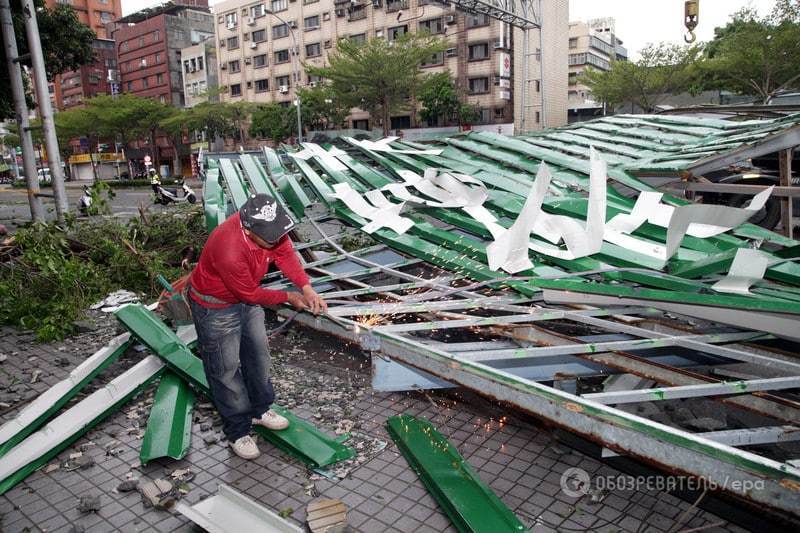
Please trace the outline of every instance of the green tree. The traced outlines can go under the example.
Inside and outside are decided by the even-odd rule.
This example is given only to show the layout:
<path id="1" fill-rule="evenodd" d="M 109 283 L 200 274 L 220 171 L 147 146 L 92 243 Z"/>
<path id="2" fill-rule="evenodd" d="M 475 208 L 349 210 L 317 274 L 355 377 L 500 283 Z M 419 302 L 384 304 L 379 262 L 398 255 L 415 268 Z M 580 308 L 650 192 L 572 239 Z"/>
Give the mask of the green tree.
<path id="1" fill-rule="evenodd" d="M 298 94 L 301 104 L 301 117 L 303 128 L 311 131 L 337 128 L 342 126 L 349 113 L 350 108 L 341 96 L 330 86 L 323 84 L 319 84 L 312 88 L 298 88 Z"/>
<path id="2" fill-rule="evenodd" d="M 626 103 L 634 103 L 646 112 L 651 112 L 669 95 L 687 91 L 693 93 L 699 91 L 698 80 L 702 47 L 662 43 L 645 47 L 640 53 L 640 58 L 635 61 L 612 61 L 608 72 L 589 68 L 585 70 L 579 81 L 589 87 L 594 97 L 613 108 Z"/>
<path id="3" fill-rule="evenodd" d="M 388 136 L 390 125 L 390 117 L 393 112 L 408 108 L 410 101 L 417 93 L 423 79 L 421 67 L 431 56 L 444 50 L 447 45 L 442 39 L 425 34 L 406 34 L 392 41 L 376 37 L 362 44 L 349 39 L 340 40 L 335 51 L 328 58 L 329 66 L 318 67 L 306 65 L 307 73 L 327 79 L 332 88 L 346 105 L 363 109 L 382 119 L 383 133 Z"/>
<path id="4" fill-rule="evenodd" d="M 227 103 L 203 102 L 192 107 L 180 111 L 174 115 L 162 120 L 161 127 L 166 131 L 173 135 L 179 132 L 204 132 L 210 149 L 212 141 L 218 137 L 227 138 L 234 138 L 240 135 L 236 111 Z"/>
<path id="5" fill-rule="evenodd" d="M 756 95 L 766 103 L 780 91 L 800 88 L 800 4 L 790 0 L 779 0 L 770 14 L 760 19 L 754 9 L 747 8 L 737 12 L 726 26 L 715 29 L 715 38 L 708 44 L 706 68 L 707 76 L 706 87 L 729 90 L 742 94 Z"/>
<path id="6" fill-rule="evenodd" d="M 450 72 L 446 71 L 433 74 L 427 77 L 423 83 L 418 95 L 418 100 L 423 104 L 420 113 L 421 118 L 436 126 L 445 126 L 457 116 L 462 104 L 460 96 L 457 91 Z"/>
<path id="7" fill-rule="evenodd" d="M 275 103 L 268 103 L 257 107 L 253 113 L 250 129 L 250 135 L 263 138 L 267 138 L 277 143 L 289 137 L 293 132 L 293 127 L 294 109 L 290 107 L 285 107 Z"/>
<path id="8" fill-rule="evenodd" d="M 91 29 L 80 22 L 75 11 L 71 6 L 59 3 L 51 9 L 46 7 L 44 0 L 36 0 L 38 26 L 47 75 L 51 81 L 56 75 L 91 62 L 95 56 L 91 44 L 96 36 Z M 0 67 L 3 73 L 0 77 L 0 120 L 15 117 L 10 80 L 6 67 L 6 56 L 5 47 L 0 47 Z M 11 5 L 18 51 L 21 57 L 28 53 L 28 47 L 21 4 L 18 0 L 11 0 Z M 22 64 L 30 67 L 30 59 L 23 59 Z M 32 99 L 29 99 L 29 107 L 33 107 Z"/>

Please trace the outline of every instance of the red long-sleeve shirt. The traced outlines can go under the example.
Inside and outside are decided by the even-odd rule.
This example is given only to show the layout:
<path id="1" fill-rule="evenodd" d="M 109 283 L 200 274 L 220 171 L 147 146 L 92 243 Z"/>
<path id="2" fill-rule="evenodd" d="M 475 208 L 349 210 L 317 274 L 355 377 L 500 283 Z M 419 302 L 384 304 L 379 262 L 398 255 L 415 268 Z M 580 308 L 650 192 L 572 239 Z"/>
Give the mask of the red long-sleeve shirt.
<path id="1" fill-rule="evenodd" d="M 267 271 L 270 261 L 274 261 L 283 274 L 299 288 L 309 283 L 309 279 L 301 265 L 298 257 L 288 236 L 284 236 L 273 249 L 262 249 L 245 235 L 238 211 L 212 231 L 204 247 L 197 265 L 192 272 L 190 280 L 192 288 L 203 295 L 225 302 L 224 304 L 212 303 L 200 299 L 190 289 L 189 293 L 193 300 L 207 308 L 223 308 L 236 303 L 245 303 L 255 305 L 276 305 L 287 301 L 287 291 L 260 288 L 260 283 Z"/>

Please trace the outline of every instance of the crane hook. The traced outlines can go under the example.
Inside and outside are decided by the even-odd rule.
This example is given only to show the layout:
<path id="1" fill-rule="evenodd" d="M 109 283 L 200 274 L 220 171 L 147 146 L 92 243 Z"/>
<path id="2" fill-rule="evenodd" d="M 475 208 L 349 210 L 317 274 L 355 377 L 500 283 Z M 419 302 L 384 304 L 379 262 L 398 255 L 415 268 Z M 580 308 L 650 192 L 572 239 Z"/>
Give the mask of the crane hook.
<path id="1" fill-rule="evenodd" d="M 698 24 L 699 20 L 699 0 L 687 0 L 685 3 L 685 14 L 684 23 L 688 33 L 684 37 L 685 43 L 691 43 L 695 42 L 696 38 L 694 31 Z"/>

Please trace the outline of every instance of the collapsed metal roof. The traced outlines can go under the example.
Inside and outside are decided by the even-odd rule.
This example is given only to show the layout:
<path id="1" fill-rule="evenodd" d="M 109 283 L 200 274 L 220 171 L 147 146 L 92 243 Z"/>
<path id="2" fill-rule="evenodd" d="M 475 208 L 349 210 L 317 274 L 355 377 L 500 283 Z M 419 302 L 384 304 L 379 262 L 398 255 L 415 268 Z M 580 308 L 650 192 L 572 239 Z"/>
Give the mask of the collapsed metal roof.
<path id="1" fill-rule="evenodd" d="M 331 308 L 327 317 L 296 316 L 302 324 L 358 342 L 373 355 L 373 388 L 387 390 L 464 386 L 512 405 L 602 444 L 607 450 L 630 455 L 668 469 L 720 482 L 727 476 L 765 485 L 756 492 L 727 486 L 724 491 L 796 519 L 800 514 L 798 452 L 773 447 L 800 439 L 800 405 L 791 391 L 800 387 L 800 362 L 790 354 L 797 352 L 800 294 L 796 241 L 747 223 L 747 210 L 707 206 L 697 209 L 681 199 L 657 193 L 634 175 L 653 171 L 683 173 L 743 152 L 774 151 L 776 144 L 794 142 L 800 115 L 773 120 L 730 123 L 721 120 L 655 116 L 612 117 L 520 137 L 474 132 L 423 145 L 390 138 L 376 142 L 348 139 L 334 147 L 308 143 L 284 156 L 266 147 L 262 152 L 208 155 L 204 193 L 207 223 L 213 228 L 254 192 L 275 195 L 307 228 L 297 244 L 316 289 L 325 294 Z M 638 416 L 630 404 L 646 402 L 659 406 L 681 398 L 765 417 L 751 427 L 696 432 L 688 422 Z M 643 390 L 620 390 L 608 376 L 635 376 Z M 265 280 L 270 287 L 287 286 L 275 273 Z M 615 183 L 638 192 L 632 199 L 615 189 Z M 498 245 L 512 236 L 517 245 Z M 518 234 L 526 239 L 521 253 Z"/>

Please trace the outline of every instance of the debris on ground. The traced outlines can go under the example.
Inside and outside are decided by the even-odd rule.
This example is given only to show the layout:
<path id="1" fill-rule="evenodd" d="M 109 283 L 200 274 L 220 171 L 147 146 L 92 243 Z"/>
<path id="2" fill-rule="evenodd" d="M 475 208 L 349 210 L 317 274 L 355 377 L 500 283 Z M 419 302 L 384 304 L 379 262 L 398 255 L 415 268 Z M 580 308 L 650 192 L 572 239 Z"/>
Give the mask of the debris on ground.
<path id="1" fill-rule="evenodd" d="M 140 483 L 138 487 L 141 494 L 145 507 L 153 507 L 167 510 L 172 508 L 177 501 L 176 492 L 172 483 L 164 479 L 157 479 L 150 482 Z"/>
<path id="2" fill-rule="evenodd" d="M 341 527 L 347 525 L 347 520 L 346 515 L 347 509 L 344 503 L 338 499 L 320 499 L 309 503 L 306 509 L 307 513 L 307 523 L 311 533 L 328 533 L 335 527 Z"/>
<path id="3" fill-rule="evenodd" d="M 101 301 L 97 302 L 89 308 L 93 310 L 99 310 L 105 313 L 112 313 L 117 310 L 122 306 L 129 303 L 136 303 L 139 301 L 139 297 L 133 292 L 125 290 L 119 290 L 111 293 Z"/>

